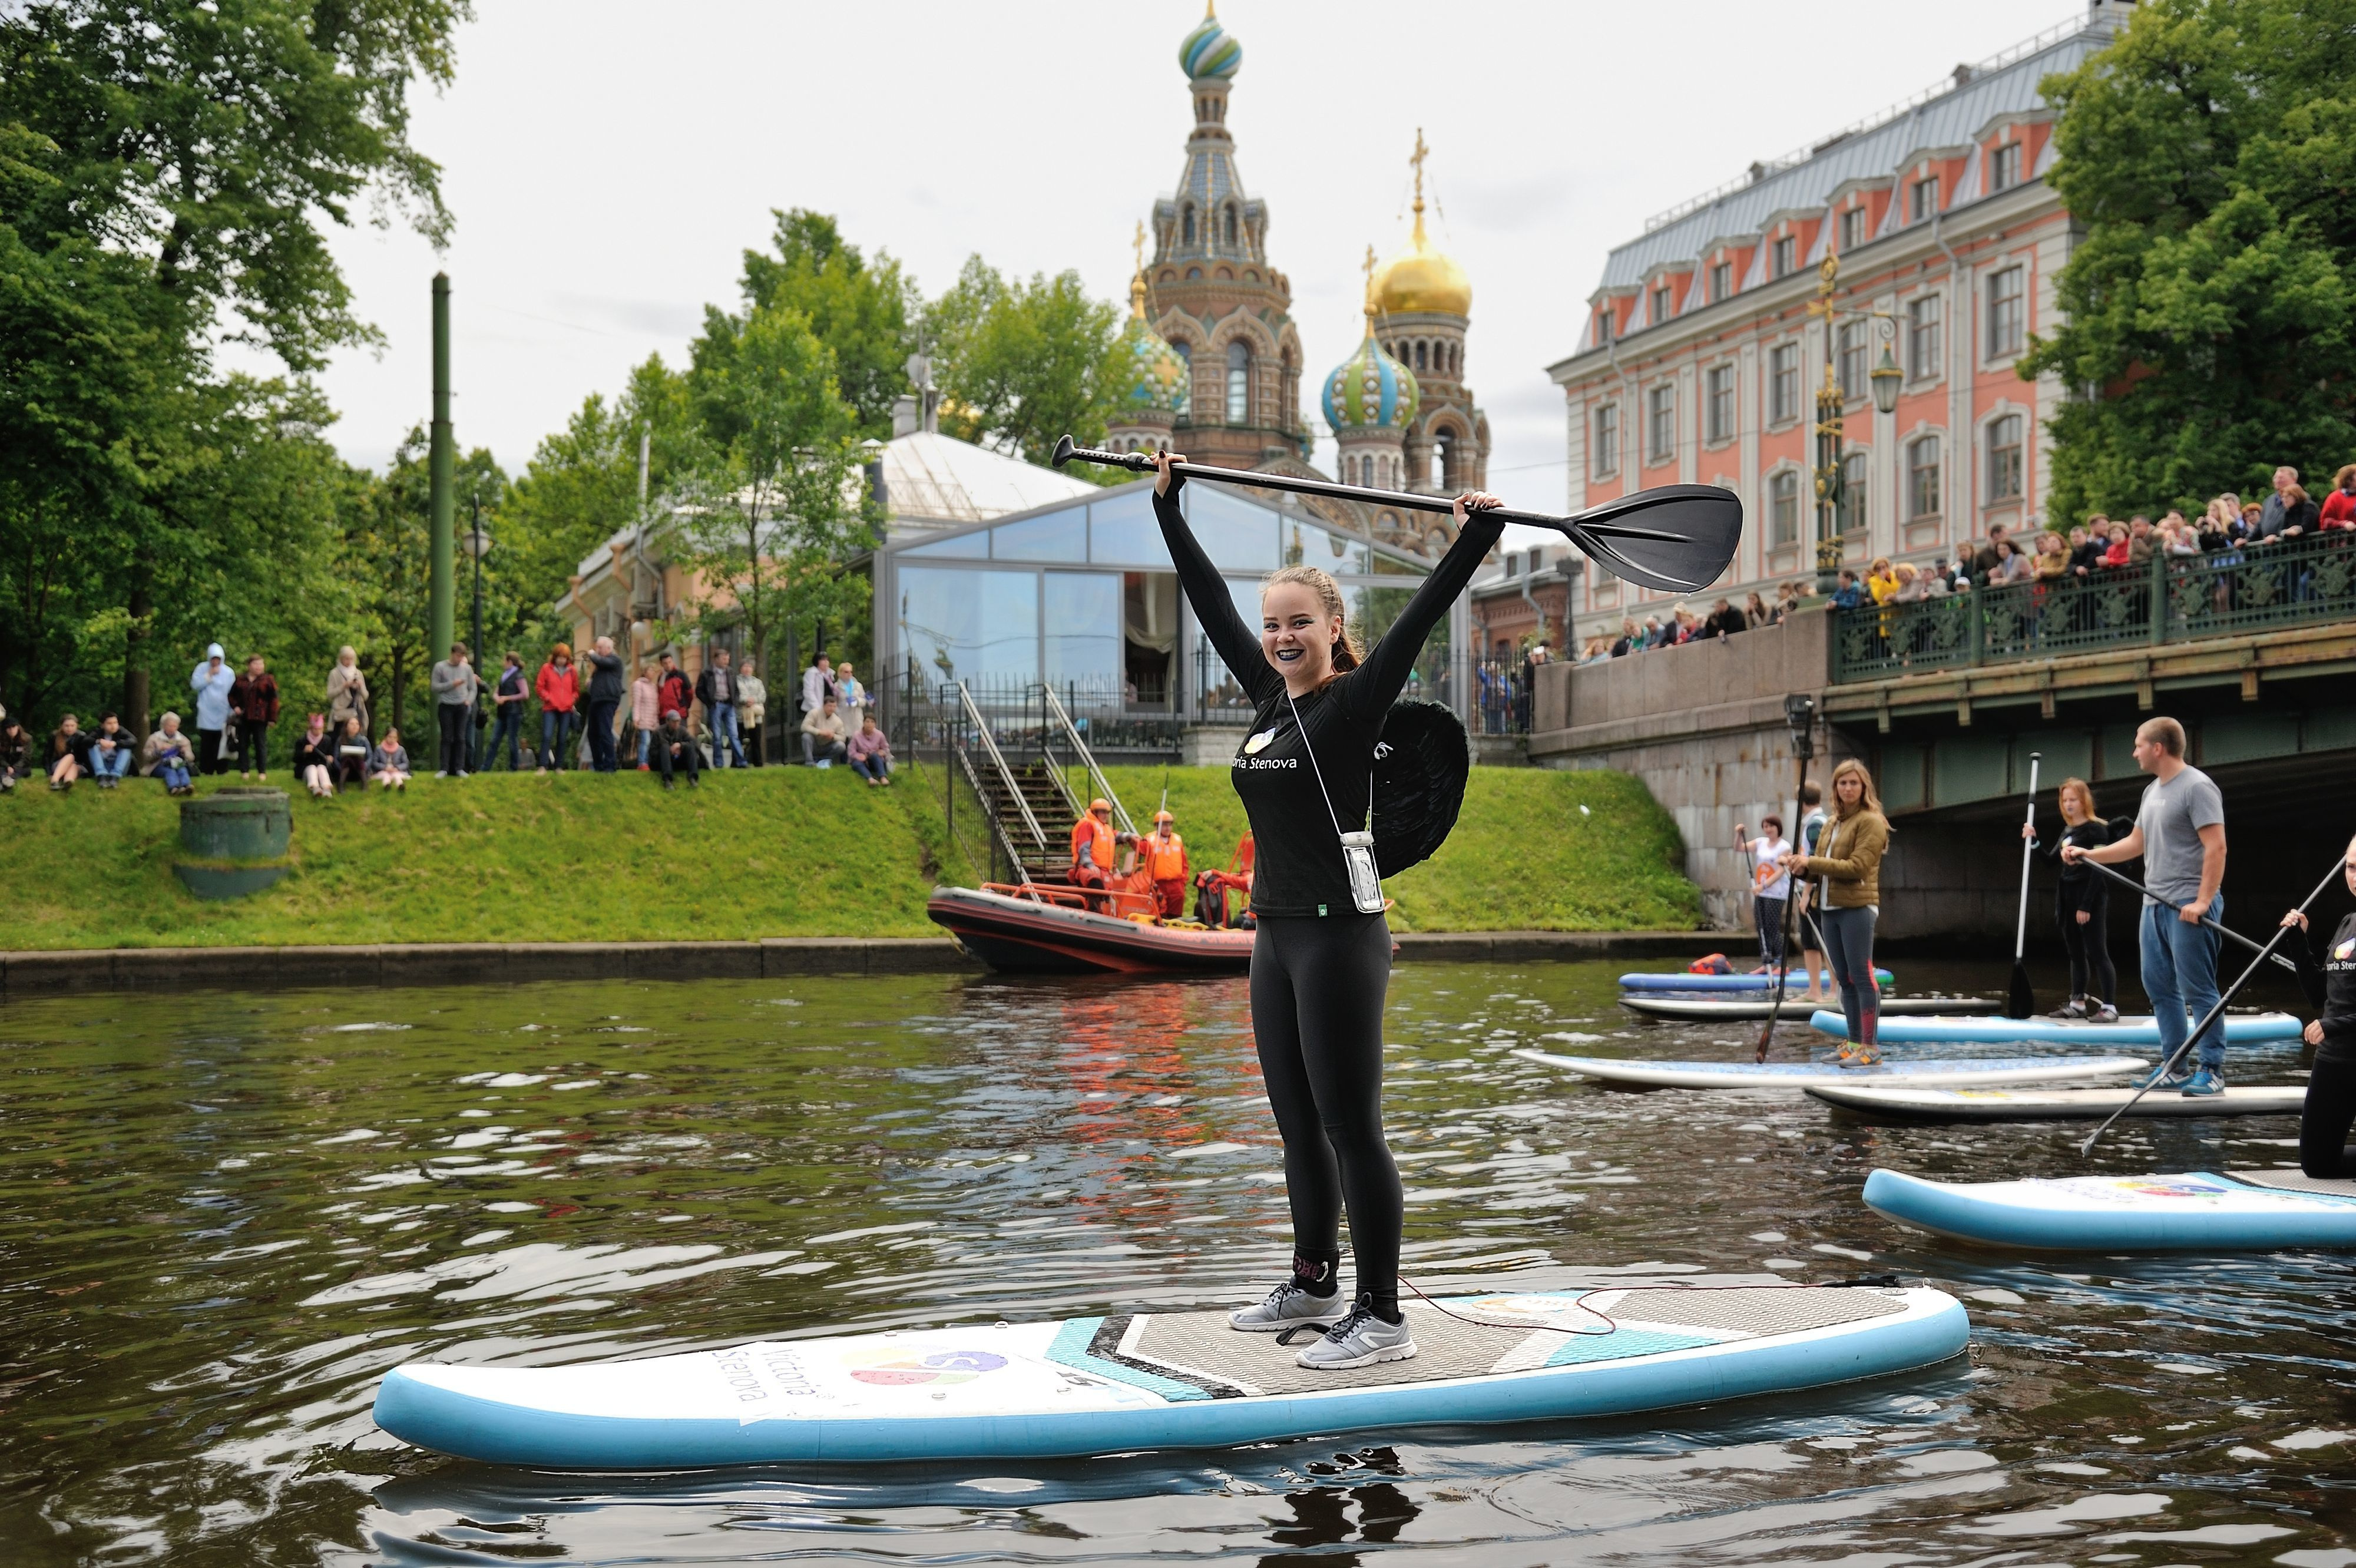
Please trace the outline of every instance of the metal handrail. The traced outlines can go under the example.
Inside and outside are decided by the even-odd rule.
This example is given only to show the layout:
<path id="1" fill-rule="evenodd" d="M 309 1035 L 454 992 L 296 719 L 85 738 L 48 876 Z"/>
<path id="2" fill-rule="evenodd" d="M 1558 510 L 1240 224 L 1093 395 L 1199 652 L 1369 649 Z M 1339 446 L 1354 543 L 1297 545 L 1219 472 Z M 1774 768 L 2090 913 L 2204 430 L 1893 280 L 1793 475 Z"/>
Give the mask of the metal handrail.
<path id="1" fill-rule="evenodd" d="M 1028 871 L 995 812 L 985 811 L 992 836 L 1005 854 L 1017 879 L 1031 893 L 1034 902 L 1044 903 L 1033 887 Z M 953 748 L 977 800 L 987 805 L 988 797 L 973 767 L 969 752 L 962 747 Z"/>
<path id="2" fill-rule="evenodd" d="M 1050 842 L 1028 804 L 1012 772 L 994 740 L 987 720 L 975 702 L 965 682 L 958 682 L 961 703 L 968 718 L 975 726 L 979 738 L 1005 788 L 1006 793 L 1017 806 L 1040 851 L 1044 852 L 1050 848 Z"/>
<path id="3" fill-rule="evenodd" d="M 1060 726 L 1080 759 L 1094 789 L 1109 803 L 1124 832 L 1137 836 L 1135 824 L 1114 791 L 1051 685 L 1043 683 L 1042 688 L 1048 712 Z"/>

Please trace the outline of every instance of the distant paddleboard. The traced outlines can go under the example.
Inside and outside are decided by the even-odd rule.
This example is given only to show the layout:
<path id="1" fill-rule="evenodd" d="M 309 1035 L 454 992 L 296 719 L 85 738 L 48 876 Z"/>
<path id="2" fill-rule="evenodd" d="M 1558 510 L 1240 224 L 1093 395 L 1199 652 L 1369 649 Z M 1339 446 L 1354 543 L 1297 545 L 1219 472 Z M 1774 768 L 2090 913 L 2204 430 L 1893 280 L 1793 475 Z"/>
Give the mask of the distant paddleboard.
<path id="1" fill-rule="evenodd" d="M 1620 985 L 1624 992 L 1670 992 L 1709 993 L 1772 991 L 1776 980 L 1772 974 L 1701 974 L 1687 972 L 1633 972 L 1621 975 Z M 1877 984 L 1885 988 L 1893 983 L 1892 972 L 1876 970 Z"/>
<path id="2" fill-rule="evenodd" d="M 2234 1087 L 2214 1095 L 2190 1097 L 2174 1090 L 2156 1090 L 2136 1100 L 2134 1085 L 2091 1088 L 1901 1088 L 1875 1085 L 1811 1084 L 1805 1091 L 1828 1104 L 1883 1119 L 1980 1122 L 2101 1119 L 2133 1103 L 2125 1113 L 2134 1117 L 2202 1117 L 2300 1114 L 2306 1095 L 2303 1085 Z"/>
<path id="3" fill-rule="evenodd" d="M 2142 1070 L 2150 1065 L 2142 1059 L 2122 1057 L 2032 1057 L 1966 1058 L 1884 1064 L 1874 1068 L 1842 1068 L 1831 1062 L 1757 1064 L 1728 1061 L 1650 1061 L 1573 1057 L 1520 1047 L 1512 1054 L 1602 1081 L 1636 1086 L 1692 1089 L 1802 1088 L 1819 1083 L 1869 1083 L 1886 1086 L 2027 1083 L 2081 1079 Z"/>
<path id="4" fill-rule="evenodd" d="M 2051 1042 L 2122 1047 L 2157 1047 L 2160 1043 L 2157 1022 L 2149 1015 L 2123 1016 L 2118 1022 L 2106 1024 L 2039 1017 L 2025 1019 L 1944 1015 L 1896 1019 L 1878 1027 L 1880 1043 L 1981 1042 L 1986 1043 Z M 2228 1044 L 2296 1040 L 2304 1027 L 2298 1019 L 2281 1013 L 2230 1014 L 2223 1023 Z M 1815 1030 L 1838 1037 L 1846 1036 L 1847 1026 L 1842 1013 L 1819 1009 L 1809 1019 Z"/>
<path id="5" fill-rule="evenodd" d="M 2308 1178 L 2296 1169 L 2114 1176 L 2084 1176 L 1974 1184 L 1944 1184 L 1877 1168 L 1865 1184 L 1863 1199 L 1885 1217 L 1939 1235 L 1983 1244 L 2062 1251 L 2166 1250 L 2226 1251 L 2356 1246 L 2356 1182 Z"/>
<path id="6" fill-rule="evenodd" d="M 1764 1020 L 1775 1012 L 1772 996 L 1762 994 L 1708 996 L 1641 993 L 1622 995 L 1621 1005 L 1642 1015 L 1684 1021 Z M 1890 997 L 1882 999 L 1879 1006 L 1882 1016 L 1914 1015 L 1949 1015 L 1995 1011 L 2001 1004 L 1994 999 L 1951 997 Z M 1780 1015 L 1788 1022 L 1799 1023 L 1806 1010 L 1815 1005 L 1794 997 L 1787 998 Z"/>
<path id="7" fill-rule="evenodd" d="M 1961 1305 L 1938 1290 L 1789 1286 L 1668 1288 L 1643 1286 L 1573 1294 L 1509 1294 L 1446 1302 L 1466 1323 L 1419 1302 L 1406 1305 L 1419 1355 L 1341 1373 L 1307 1370 L 1274 1335 L 1235 1333 L 1221 1312 L 1160 1313 L 815 1338 L 556 1369 L 409 1363 L 382 1379 L 374 1414 L 384 1432 L 423 1448 L 483 1462 L 559 1469 L 664 1469 L 755 1464 L 1076 1456 L 1142 1448 L 1213 1447 L 1369 1429 L 1613 1415 L 1810 1388 L 1923 1368 L 1961 1353 L 1970 1327 Z"/>

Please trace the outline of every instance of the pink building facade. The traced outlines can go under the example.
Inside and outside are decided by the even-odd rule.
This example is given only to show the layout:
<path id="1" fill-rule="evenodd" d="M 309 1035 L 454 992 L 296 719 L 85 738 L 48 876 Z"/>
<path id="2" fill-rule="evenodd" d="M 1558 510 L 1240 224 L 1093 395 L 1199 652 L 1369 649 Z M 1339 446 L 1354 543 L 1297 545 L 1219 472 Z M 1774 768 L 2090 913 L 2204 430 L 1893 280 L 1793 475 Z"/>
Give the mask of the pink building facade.
<path id="1" fill-rule="evenodd" d="M 2043 526 L 2048 486 L 2044 425 L 2065 393 L 2054 378 L 2023 381 L 2017 367 L 2029 338 L 2055 318 L 2055 275 L 2072 251 L 2073 226 L 2045 178 L 2053 163 L 2052 114 L 2038 83 L 2107 45 L 2127 9 L 2121 0 L 2095 0 L 2086 18 L 1955 73 L 1952 81 L 1789 158 L 1753 166 L 1749 177 L 1655 218 L 1642 236 L 1612 251 L 1577 350 L 1548 369 L 1564 391 L 1569 504 L 1573 510 L 1662 483 L 1707 483 L 1735 489 L 1746 504 L 1746 538 L 1727 575 L 1696 607 L 1815 576 L 1818 527 L 1814 489 L 1815 398 L 1830 362 L 1844 396 L 1846 502 L 1836 520 L 1843 563 L 1860 568 L 1878 555 L 1925 564 L 1969 552 L 1994 524 Z M 1577 635 L 1611 634 L 1676 602 L 1591 570 L 1578 585 Z M 1831 326 L 1808 314 L 1826 256 L 1838 259 L 1835 302 L 1845 312 L 1881 312 L 1889 321 L 1846 315 Z M 1868 379 L 1887 345 L 1905 379 L 1893 414 L 1875 409 Z"/>

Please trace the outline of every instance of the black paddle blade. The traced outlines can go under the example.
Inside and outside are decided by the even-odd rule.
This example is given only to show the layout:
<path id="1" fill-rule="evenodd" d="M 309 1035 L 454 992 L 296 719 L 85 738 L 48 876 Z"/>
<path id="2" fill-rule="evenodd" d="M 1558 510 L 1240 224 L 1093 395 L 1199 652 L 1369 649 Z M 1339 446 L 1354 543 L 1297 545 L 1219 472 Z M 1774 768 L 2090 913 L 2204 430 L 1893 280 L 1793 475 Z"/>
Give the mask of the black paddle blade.
<path id="1" fill-rule="evenodd" d="M 2016 960 L 2012 969 L 2004 1016 L 2013 1019 L 2026 1019 L 2033 1014 L 2035 1005 L 2033 992 L 2024 961 Z"/>
<path id="2" fill-rule="evenodd" d="M 1615 576 L 1670 594 L 1700 592 L 1717 582 L 1732 559 L 1742 535 L 1743 517 L 1740 500 L 1733 492 L 1718 487 L 1679 484 L 1646 489 L 1555 523 L 1598 565 Z"/>

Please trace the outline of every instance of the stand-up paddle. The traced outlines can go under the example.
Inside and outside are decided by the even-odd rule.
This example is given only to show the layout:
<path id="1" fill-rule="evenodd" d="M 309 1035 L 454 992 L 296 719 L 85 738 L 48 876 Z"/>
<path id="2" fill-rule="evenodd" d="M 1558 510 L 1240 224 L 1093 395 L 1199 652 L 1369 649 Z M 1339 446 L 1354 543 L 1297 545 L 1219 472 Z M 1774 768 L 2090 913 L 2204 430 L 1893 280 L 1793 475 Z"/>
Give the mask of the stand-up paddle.
<path id="1" fill-rule="evenodd" d="M 2258 954 L 2190 1032 L 2185 1041 L 2136 1092 L 2133 1097 L 2104 1121 L 2079 1145 L 2083 1156 L 2090 1155 L 2097 1140 L 2119 1118 L 2128 1113 L 2144 1094 L 2175 1071 L 2180 1062 L 2212 1025 L 2216 1025 L 2235 997 L 2273 955 L 2276 947 L 2295 927 L 2290 924 L 2280 924 Z M 2303 915 L 2324 891 L 2345 875 L 2345 851 L 2335 857 L 2332 868 L 2297 908 Z"/>
<path id="2" fill-rule="evenodd" d="M 1567 517 L 1502 508 L 1483 509 L 1484 517 L 1562 532 L 1598 566 L 1621 578 L 1670 594 L 1697 592 L 1717 582 L 1733 557 L 1742 531 L 1742 505 L 1734 492 L 1714 486 L 1678 484 L 1648 489 Z M 1452 510 L 1453 498 L 1394 491 L 1282 474 L 1173 461 L 1173 473 L 1186 478 L 1447 514 Z M 1154 455 L 1081 449 L 1066 435 L 1055 446 L 1050 463 L 1059 468 L 1074 459 L 1140 473 L 1155 472 Z"/>
<path id="3" fill-rule="evenodd" d="M 1816 703 L 1812 695 L 1795 693 L 1785 697 L 1786 720 L 1790 727 L 1798 777 L 1792 830 L 1794 851 L 1804 849 L 1807 766 L 1813 756 L 1813 723 Z M 1793 908 L 1797 902 L 1802 881 L 1792 875 L 1784 903 L 1782 946 L 1776 968 L 1772 1005 L 1755 1045 L 1755 1062 L 1765 1063 L 1774 1028 L 1779 1021 L 1792 965 Z"/>
<path id="4" fill-rule="evenodd" d="M 2004 1016 L 2014 1019 L 2025 1019 L 2034 1012 L 2034 994 L 2025 965 L 2025 941 L 2033 840 L 2024 833 L 2015 952 Z M 2032 752 L 2025 823 L 2033 831 L 2038 775 L 2041 754 Z"/>
<path id="5" fill-rule="evenodd" d="M 2145 886 L 2126 876 L 2106 865 L 2085 858 L 2078 865 L 2090 866 L 2123 887 L 2155 903 L 2164 903 Z M 2253 953 L 2263 950 L 2260 943 L 2222 925 L 2211 917 L 2203 916 L 2198 923 Z M 2296 961 L 2277 952 L 2272 956 L 2272 961 L 2280 967 L 2297 972 L 2299 967 Z"/>

